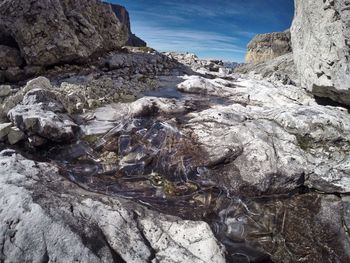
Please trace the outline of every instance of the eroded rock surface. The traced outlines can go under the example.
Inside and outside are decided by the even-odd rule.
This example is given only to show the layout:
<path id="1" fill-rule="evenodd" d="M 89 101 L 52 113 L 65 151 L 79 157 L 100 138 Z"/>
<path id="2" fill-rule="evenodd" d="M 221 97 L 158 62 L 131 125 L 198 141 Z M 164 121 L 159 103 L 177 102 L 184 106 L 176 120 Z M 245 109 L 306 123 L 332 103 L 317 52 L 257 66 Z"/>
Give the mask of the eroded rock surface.
<path id="1" fill-rule="evenodd" d="M 131 24 L 129 14 L 125 7 L 115 4 L 113 4 L 111 5 L 113 10 L 117 16 L 120 22 L 125 25 L 128 29 L 128 33 L 129 35 L 126 45 L 130 46 L 141 47 L 146 47 L 147 45 L 147 43 L 132 33 L 131 28 Z"/>
<path id="2" fill-rule="evenodd" d="M 5 262 L 32 262 L 50 260 L 71 262 L 76 260 L 90 262 L 147 262 L 155 260 L 170 262 L 176 262 L 180 259 L 189 262 L 225 262 L 223 251 L 206 223 L 187 221 L 153 212 L 134 203 L 88 192 L 81 189 L 67 180 L 62 180 L 54 166 L 28 160 L 11 151 L 2 151 L 0 155 L 1 160 L 0 171 L 0 203 L 2 208 L 0 214 L 0 234 L 2 238 L 0 259 Z"/>
<path id="3" fill-rule="evenodd" d="M 243 64 L 238 66 L 234 69 L 235 73 L 243 74 L 250 78 L 258 79 L 262 80 L 263 79 L 268 80 L 272 82 L 279 82 L 286 85 L 300 85 L 299 77 L 296 68 L 294 61 L 293 53 L 287 53 L 289 54 L 282 55 L 276 58 L 267 61 L 263 63 L 255 64 L 257 65 L 251 64 Z"/>
<path id="4" fill-rule="evenodd" d="M 350 105 L 350 64 L 349 57 L 350 43 L 350 28 L 349 23 L 350 15 L 349 2 L 346 0 L 335 1 L 331 0 L 324 1 L 320 0 L 315 1 L 311 0 L 295 0 L 295 16 L 291 30 L 294 58 L 302 86 L 306 88 L 317 96 L 326 97 L 338 102 Z"/>
<path id="5" fill-rule="evenodd" d="M 104 52 L 113 50 L 124 45 L 127 40 L 127 28 L 118 21 L 110 6 L 102 3 L 98 0 L 89 1 L 85 0 L 73 1 L 60 0 L 48 1 L 42 0 L 33 2 L 21 0 L 4 1 L 0 1 L 0 22 L 1 26 L 0 31 L 3 36 L 0 40 L 4 40 L 2 44 L 6 45 L 6 43 L 19 48 L 22 55 L 28 65 L 49 65 L 67 62 L 77 62 L 86 60 L 92 55 L 99 52 Z"/>
<path id="6" fill-rule="evenodd" d="M 294 188 L 303 180 L 311 187 L 327 192 L 337 191 L 344 192 L 349 192 L 349 175 L 347 171 L 348 149 L 347 143 L 342 143 L 349 140 L 349 129 L 350 119 L 347 111 L 343 109 L 329 108 L 317 105 L 313 99 L 302 89 L 288 85 L 283 87 L 265 82 L 241 80 L 236 82 L 236 87 L 216 85 L 214 89 L 203 81 L 197 81 L 196 89 L 192 89 L 192 92 L 203 93 L 205 89 L 210 94 L 227 97 L 232 101 L 232 105 L 220 105 L 198 113 L 191 113 L 192 119 L 188 122 L 194 133 L 198 136 L 198 140 L 208 147 L 211 154 L 213 148 L 220 153 L 228 151 L 236 157 L 231 168 L 231 183 L 237 183 L 237 178 L 241 178 L 251 186 L 255 185 L 260 190 L 265 191 L 276 190 L 280 187 L 287 189 Z M 192 77 L 193 81 L 186 85 L 194 86 L 193 82 L 198 77 Z M 242 150 L 237 153 L 237 148 Z M 233 167 L 238 168 L 238 172 Z"/>
<path id="7" fill-rule="evenodd" d="M 36 88 L 32 89 L 25 94 L 22 101 L 8 112 L 8 117 L 14 125 L 27 134 L 28 137 L 35 136 L 39 136 L 45 139 L 52 140 L 57 142 L 64 141 L 68 141 L 74 138 L 75 133 L 78 128 L 77 126 L 66 113 L 66 110 L 56 94 L 50 90 L 51 86 L 48 86 L 49 89 L 44 89 Z"/>
<path id="8" fill-rule="evenodd" d="M 19 203 L 13 211 L 21 211 L 23 202 L 42 218 L 43 227 L 54 226 L 39 237 L 34 233 L 44 233 L 40 225 L 32 230 L 27 226 L 36 223 L 30 213 L 2 214 L 5 222 L 20 219 L 19 226 L 3 227 L 6 231 L 3 258 L 12 257 L 14 262 L 25 261 L 24 257 L 35 258 L 56 257 L 51 251 L 65 250 L 60 233 L 73 241 L 64 258 L 70 260 L 83 252 L 89 261 L 110 262 L 123 260 L 129 262 L 147 262 L 154 259 L 162 262 L 225 262 L 296 262 L 305 259 L 311 262 L 333 262 L 340 258 L 346 262 L 349 258 L 349 238 L 348 234 L 350 181 L 349 166 L 350 117 L 347 110 L 341 107 L 319 105 L 311 94 L 299 87 L 265 79 L 248 79 L 235 74 L 220 61 L 204 61 L 191 54 L 166 54 L 165 58 L 160 55 L 138 53 L 134 54 L 112 54 L 100 60 L 106 71 L 96 82 L 95 75 L 76 75 L 55 80 L 53 86 L 47 78 L 34 79 L 19 91 L 5 99 L 12 121 L 27 134 L 17 147 L 26 158 L 5 150 L 0 157 L 0 173 L 5 183 L 0 182 L 0 189 L 4 185 L 4 205 Z M 81 130 L 73 139 L 65 143 L 40 134 L 37 129 L 23 129 L 15 120 L 27 114 L 12 115 L 26 106 L 28 111 L 40 109 L 37 119 L 52 114 L 63 114 L 72 120 Z M 147 79 L 150 74 L 156 79 L 155 89 L 145 91 L 143 97 L 122 100 L 103 106 L 94 103 L 106 94 L 117 94 L 115 83 L 139 83 L 133 79 Z M 18 243 L 27 253 L 17 254 L 17 247 L 11 246 L 12 228 L 19 229 Z M 2 137 L 9 142 L 9 133 L 17 128 L 8 123 L 1 126 Z M 19 186 L 24 197 L 15 189 L 15 198 L 7 194 Z M 186 65 L 176 67 L 175 59 Z M 65 132 L 59 124 L 55 124 L 58 131 Z M 78 106 L 80 111 L 66 110 Z M 124 76 L 119 81 L 114 74 Z M 42 164 L 29 159 L 42 160 Z M 58 242 L 52 244 L 53 235 Z M 11 176 L 18 176 L 18 181 Z"/>
<path id="9" fill-rule="evenodd" d="M 284 32 L 278 32 L 258 35 L 252 39 L 247 48 L 247 53 L 245 59 L 246 63 L 259 64 L 275 58 L 285 54 L 291 52 L 292 48 L 291 49 L 290 34 L 289 30 Z"/>
<path id="10" fill-rule="evenodd" d="M 23 60 L 20 53 L 17 49 L 8 46 L 2 45 L 0 43 L 0 68 L 3 69 L 5 68 L 6 69 L 10 67 L 18 67 L 22 65 L 23 64 Z"/>

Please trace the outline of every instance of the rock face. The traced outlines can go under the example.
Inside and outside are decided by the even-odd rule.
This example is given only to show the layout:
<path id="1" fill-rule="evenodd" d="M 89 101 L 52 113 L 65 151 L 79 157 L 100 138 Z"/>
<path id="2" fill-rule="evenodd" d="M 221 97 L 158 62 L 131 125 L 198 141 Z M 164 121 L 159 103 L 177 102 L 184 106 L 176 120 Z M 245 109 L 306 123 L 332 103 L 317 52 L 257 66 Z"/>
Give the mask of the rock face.
<path id="1" fill-rule="evenodd" d="M 4 68 L 21 66 L 23 64 L 23 60 L 19 51 L 16 49 L 15 48 L 3 45 L 0 45 L 0 68 Z"/>
<path id="2" fill-rule="evenodd" d="M 246 63 L 258 64 L 272 59 L 285 54 L 291 52 L 290 34 L 289 30 L 284 32 L 282 32 L 263 34 L 257 35 L 248 45 L 248 49 L 245 60 L 246 60 Z"/>
<path id="3" fill-rule="evenodd" d="M 350 3 L 346 0 L 340 0 L 336 1 L 330 0 L 295 0 L 295 16 L 291 30 L 291 34 L 294 57 L 302 85 L 318 96 L 331 98 L 332 100 L 350 105 L 350 59 L 349 55 L 350 49 Z"/>
<path id="4" fill-rule="evenodd" d="M 129 36 L 127 43 L 125 44 L 129 46 L 140 47 L 146 47 L 147 45 L 147 43 L 138 37 L 134 34 L 133 34 L 131 30 L 131 26 L 129 14 L 125 7 L 115 4 L 111 4 L 113 10 L 122 24 L 126 26 L 128 28 L 128 32 Z"/>
<path id="5" fill-rule="evenodd" d="M 85 60 L 95 53 L 110 51 L 124 45 L 127 40 L 127 29 L 124 25 L 120 23 L 109 5 L 105 5 L 98 0 L 80 0 L 76 1 L 62 0 L 54 0 L 50 1 L 42 0 L 37 1 L 15 0 L 10 1 L 0 0 L 0 45 L 8 45 L 19 48 L 21 54 L 28 65 L 50 65 L 68 62 L 77 62 Z"/>

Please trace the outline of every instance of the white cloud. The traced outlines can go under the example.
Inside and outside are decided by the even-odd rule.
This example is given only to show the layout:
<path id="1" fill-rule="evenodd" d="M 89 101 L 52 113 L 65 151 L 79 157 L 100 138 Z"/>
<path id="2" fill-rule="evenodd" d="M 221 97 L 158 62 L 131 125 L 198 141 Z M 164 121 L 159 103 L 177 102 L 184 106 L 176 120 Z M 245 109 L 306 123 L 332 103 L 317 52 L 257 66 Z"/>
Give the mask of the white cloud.
<path id="1" fill-rule="evenodd" d="M 134 23 L 134 31 L 148 42 L 150 46 L 162 51 L 194 51 L 221 52 L 225 51 L 226 52 L 243 53 L 246 51 L 234 43 L 239 39 L 234 37 L 214 32 L 194 30 L 187 30 L 179 28 L 169 28 L 157 26 L 152 26 L 142 25 L 138 23 Z"/>

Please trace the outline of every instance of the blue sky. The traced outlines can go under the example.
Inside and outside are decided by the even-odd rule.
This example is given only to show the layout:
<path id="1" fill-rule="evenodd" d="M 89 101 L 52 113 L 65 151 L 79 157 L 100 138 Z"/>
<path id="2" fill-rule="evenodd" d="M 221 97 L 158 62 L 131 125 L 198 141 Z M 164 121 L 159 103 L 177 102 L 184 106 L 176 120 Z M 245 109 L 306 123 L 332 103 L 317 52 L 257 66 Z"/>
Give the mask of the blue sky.
<path id="1" fill-rule="evenodd" d="M 245 53 L 246 46 L 253 36 L 259 33 L 282 31 L 290 27 L 294 11 L 294 0 L 196 0 L 108 0 L 111 2 L 117 3 L 126 7 L 130 13 L 132 30 L 137 35 L 146 41 L 149 46 L 161 51 L 167 51 L 190 52 L 197 54 L 200 58 L 213 58 L 222 59 L 226 61 L 232 61 L 243 62 Z"/>

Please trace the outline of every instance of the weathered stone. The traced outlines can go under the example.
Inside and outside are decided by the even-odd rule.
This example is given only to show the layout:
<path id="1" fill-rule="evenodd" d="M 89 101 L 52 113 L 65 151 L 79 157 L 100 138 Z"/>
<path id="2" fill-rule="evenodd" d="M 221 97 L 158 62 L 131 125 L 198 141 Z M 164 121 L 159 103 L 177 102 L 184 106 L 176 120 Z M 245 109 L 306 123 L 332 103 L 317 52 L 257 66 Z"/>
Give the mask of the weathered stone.
<path id="1" fill-rule="evenodd" d="M 299 85 L 300 83 L 299 78 L 294 61 L 292 53 L 286 54 L 259 64 L 243 64 L 238 66 L 233 70 L 237 73 L 243 74 L 247 74 L 249 78 L 263 79 L 267 79 L 271 81 L 276 81 L 281 82 L 286 85 Z"/>
<path id="2" fill-rule="evenodd" d="M 64 141 L 68 141 L 74 138 L 75 131 L 77 130 L 76 124 L 67 116 L 63 114 L 54 112 L 43 108 L 38 104 L 34 105 L 19 105 L 14 108 L 9 112 L 8 117 L 16 126 L 30 135 L 38 135 L 47 139 L 52 140 L 58 142 Z"/>
<path id="3" fill-rule="evenodd" d="M 28 81 L 25 87 L 21 90 L 15 94 L 6 98 L 2 106 L 2 112 L 1 110 L 0 114 L 6 116 L 9 111 L 17 105 L 21 103 L 26 93 L 33 89 L 46 89 L 48 90 L 52 88 L 50 81 L 46 78 L 44 77 L 39 77 L 32 80 Z"/>
<path id="4" fill-rule="evenodd" d="M 28 140 L 30 144 L 31 145 L 35 147 L 38 147 L 43 145 L 49 142 L 48 141 L 48 140 L 39 136 L 33 135 L 28 138 Z"/>
<path id="5" fill-rule="evenodd" d="M 350 49 L 350 15 L 349 2 L 346 0 L 295 0 L 295 15 L 291 31 L 294 58 L 300 78 L 301 85 L 316 95 L 322 97 L 327 97 L 335 101 L 350 105 L 350 59 L 349 55 Z"/>
<path id="6" fill-rule="evenodd" d="M 5 262 L 33 262 L 47 260 L 70 262 L 78 260 L 85 262 L 148 262 L 158 259 L 169 259 L 165 262 L 176 262 L 180 259 L 185 262 L 225 262 L 223 251 L 207 224 L 203 222 L 184 221 L 179 218 L 164 215 L 158 212 L 153 212 L 134 203 L 123 200 L 85 191 L 60 176 L 56 167 L 51 164 L 38 163 L 26 159 L 10 151 L 5 151 L 0 154 L 1 163 L 0 168 L 0 235 L 2 239 L 0 246 L 2 253 L 0 258 Z"/>
<path id="7" fill-rule="evenodd" d="M 49 65 L 67 62 L 77 62 L 85 60 L 95 53 L 110 51 L 124 45 L 127 39 L 127 28 L 118 21 L 110 6 L 102 3 L 98 0 L 81 0 L 77 1 L 59 0 L 55 0 L 48 2 L 45 0 L 36 1 L 32 3 L 24 0 L 16 0 L 12 1 L 0 1 L 0 23 L 5 34 L 11 35 L 14 41 L 19 47 L 22 55 L 28 65 Z"/>
<path id="8" fill-rule="evenodd" d="M 233 105 L 219 105 L 203 111 L 191 113 L 188 128 L 190 127 L 196 139 L 208 153 L 207 160 L 211 160 L 211 164 L 224 163 L 231 163 L 231 166 L 227 164 L 227 172 L 220 173 L 219 180 L 223 180 L 223 184 L 239 191 L 247 186 L 259 191 L 280 191 L 284 192 L 297 187 L 302 182 L 309 187 L 318 189 L 325 192 L 350 192 L 349 175 L 346 160 L 349 160 L 348 147 L 346 142 L 350 140 L 350 117 L 344 110 L 319 106 L 306 92 L 299 88 L 291 86 L 281 86 L 281 84 L 269 84 L 265 81 L 237 81 L 233 88 L 217 81 L 200 79 L 196 76 L 193 76 L 179 85 L 186 92 L 226 97 Z M 329 148 L 325 145 L 335 145 Z"/>
<path id="9" fill-rule="evenodd" d="M 133 34 L 131 30 L 131 26 L 129 14 L 125 7 L 115 4 L 111 4 L 112 8 L 114 12 L 117 16 L 120 22 L 125 25 L 128 29 L 128 33 L 129 37 L 127 43 L 126 41 L 126 45 L 130 46 L 139 47 L 146 47 L 147 45 L 147 43 L 138 37 L 134 34 Z"/>
<path id="10" fill-rule="evenodd" d="M 159 262 L 183 262 L 187 261 L 194 262 L 213 262 L 222 263 L 226 262 L 221 249 L 217 244 L 213 235 L 208 225 L 204 222 L 182 221 L 178 223 L 155 219 L 155 221 L 150 221 L 148 218 L 139 220 L 147 238 L 150 242 L 151 246 L 157 251 L 159 251 L 156 255 L 156 260 Z M 155 225 L 159 226 L 159 230 L 155 232 L 152 231 Z"/>
<path id="11" fill-rule="evenodd" d="M 5 97 L 11 94 L 12 91 L 11 86 L 7 85 L 0 85 L 0 97 Z"/>
<path id="12" fill-rule="evenodd" d="M 8 135 L 8 143 L 9 141 L 10 145 L 13 145 L 17 143 L 26 138 L 24 133 L 19 129 L 16 127 L 11 127 L 11 128 Z"/>
<path id="13" fill-rule="evenodd" d="M 18 82 L 24 80 L 26 77 L 23 69 L 22 69 L 18 67 L 9 67 L 8 69 L 4 71 L 4 75 L 5 79 L 9 82 Z"/>
<path id="14" fill-rule="evenodd" d="M 73 139 L 77 128 L 76 124 L 65 113 L 65 108 L 59 101 L 56 96 L 56 94 L 51 91 L 44 89 L 32 89 L 23 98 L 22 103 L 11 109 L 8 114 L 8 118 L 20 129 L 28 134 L 28 136 L 37 135 L 46 139 L 59 142 Z"/>
<path id="15" fill-rule="evenodd" d="M 1 141 L 5 140 L 7 136 L 10 131 L 12 126 L 13 126 L 12 123 L 0 123 L 0 141 Z"/>
<path id="16" fill-rule="evenodd" d="M 262 63 L 277 57 L 285 54 L 291 52 L 290 31 L 285 32 L 272 33 L 257 35 L 248 45 L 248 49 L 245 60 L 247 64 L 248 63 L 257 64 Z"/>
<path id="17" fill-rule="evenodd" d="M 19 51 L 19 50 L 16 49 L 8 46 L 2 45 L 0 41 L 0 68 L 17 67 L 23 65 L 23 60 Z"/>
<path id="18" fill-rule="evenodd" d="M 30 66 L 25 66 L 24 69 L 25 76 L 28 77 L 37 76 L 43 73 L 44 71 L 43 67 L 39 66 L 32 66 L 28 65 Z"/>

